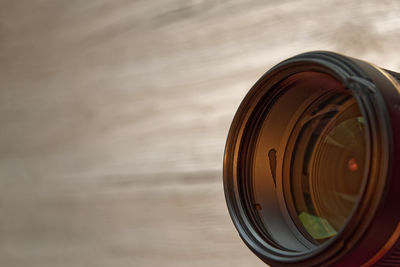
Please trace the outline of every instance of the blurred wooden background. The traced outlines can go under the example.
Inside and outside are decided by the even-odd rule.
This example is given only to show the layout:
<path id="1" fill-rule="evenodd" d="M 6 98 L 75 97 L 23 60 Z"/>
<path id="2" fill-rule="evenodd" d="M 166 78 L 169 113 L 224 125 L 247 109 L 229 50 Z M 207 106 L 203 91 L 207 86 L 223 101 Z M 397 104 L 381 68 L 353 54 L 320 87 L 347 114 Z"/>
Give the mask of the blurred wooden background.
<path id="1" fill-rule="evenodd" d="M 400 0 L 365 1 L 334 0 L 330 1 L 297 0 L 293 1 L 141 0 L 132 1 L 120 0 L 53 1 L 47 0 L 0 0 L 0 266 L 10 267 L 147 266 L 264 266 L 242 243 L 230 220 L 224 200 L 221 176 L 224 141 L 235 110 L 249 88 L 268 68 L 282 60 L 301 52 L 312 50 L 331 50 L 368 60 L 389 69 L 400 70 Z"/>

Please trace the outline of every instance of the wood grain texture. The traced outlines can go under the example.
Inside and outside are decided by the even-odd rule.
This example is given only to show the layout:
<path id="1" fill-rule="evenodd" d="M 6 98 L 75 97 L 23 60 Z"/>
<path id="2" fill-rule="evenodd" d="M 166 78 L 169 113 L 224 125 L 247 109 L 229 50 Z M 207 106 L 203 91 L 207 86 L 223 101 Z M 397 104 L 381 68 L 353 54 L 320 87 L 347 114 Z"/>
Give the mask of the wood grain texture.
<path id="1" fill-rule="evenodd" d="M 221 178 L 224 141 L 235 110 L 248 89 L 271 66 L 288 57 L 309 50 L 331 50 L 368 60 L 389 69 L 400 70 L 400 2 L 396 0 L 368 1 L 315 1 L 311 0 L 283 1 L 225 1 L 179 0 L 159 1 L 93 0 L 81 1 L 19 0 L 0 0 L 0 266 L 16 267 L 21 266 L 69 266 L 264 266 L 242 243 L 230 220 L 224 200 Z"/>

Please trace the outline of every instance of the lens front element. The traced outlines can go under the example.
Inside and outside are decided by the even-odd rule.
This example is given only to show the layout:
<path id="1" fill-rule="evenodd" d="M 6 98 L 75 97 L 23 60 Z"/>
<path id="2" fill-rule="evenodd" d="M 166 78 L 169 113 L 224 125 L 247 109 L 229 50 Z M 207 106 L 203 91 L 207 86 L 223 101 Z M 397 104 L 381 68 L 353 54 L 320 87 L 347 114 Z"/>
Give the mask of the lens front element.
<path id="1" fill-rule="evenodd" d="M 366 137 L 364 120 L 353 97 L 349 95 L 344 94 L 333 96 L 316 107 L 308 110 L 311 114 L 304 113 L 305 121 L 300 119 L 301 126 L 296 137 L 295 149 L 292 154 L 290 171 L 291 175 L 291 189 L 297 217 L 310 237 L 319 243 L 323 242 L 336 235 L 339 230 L 344 226 L 356 204 L 362 188 L 366 158 Z"/>

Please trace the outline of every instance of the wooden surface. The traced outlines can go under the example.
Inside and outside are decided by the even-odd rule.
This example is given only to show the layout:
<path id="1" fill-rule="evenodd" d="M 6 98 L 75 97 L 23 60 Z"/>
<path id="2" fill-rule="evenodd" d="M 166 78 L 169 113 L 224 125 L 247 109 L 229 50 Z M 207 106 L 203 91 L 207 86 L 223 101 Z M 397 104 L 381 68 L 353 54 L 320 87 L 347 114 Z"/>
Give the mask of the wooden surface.
<path id="1" fill-rule="evenodd" d="M 396 0 L 374 1 L 321 1 L 307 0 L 285 1 L 177 1 L 145 1 L 105 0 L 69 1 L 29 0 L 22 1 L 0 0 L 0 266 L 15 267 L 144 266 L 264 266 L 242 243 L 230 220 L 224 200 L 221 176 L 224 143 L 230 122 L 239 103 L 253 83 L 271 66 L 288 57 L 309 50 L 331 50 L 362 58 L 391 69 L 400 70 L 400 2 Z"/>

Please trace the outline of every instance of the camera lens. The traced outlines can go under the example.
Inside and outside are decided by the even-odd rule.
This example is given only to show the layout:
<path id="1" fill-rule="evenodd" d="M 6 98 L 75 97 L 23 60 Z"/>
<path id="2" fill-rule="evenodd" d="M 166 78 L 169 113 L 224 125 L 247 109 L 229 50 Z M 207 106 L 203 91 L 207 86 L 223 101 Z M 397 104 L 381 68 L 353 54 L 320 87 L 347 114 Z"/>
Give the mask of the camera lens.
<path id="1" fill-rule="evenodd" d="M 397 261 L 400 250 L 400 233 L 398 205 L 400 191 L 399 172 L 395 163 L 400 151 L 396 134 L 400 127 L 399 88 L 396 73 L 386 71 L 368 63 L 329 52 L 311 52 L 294 57 L 279 64 L 266 73 L 252 88 L 238 109 L 229 132 L 224 159 L 224 182 L 226 199 L 232 219 L 243 240 L 258 257 L 272 266 L 369 266 Z"/>

